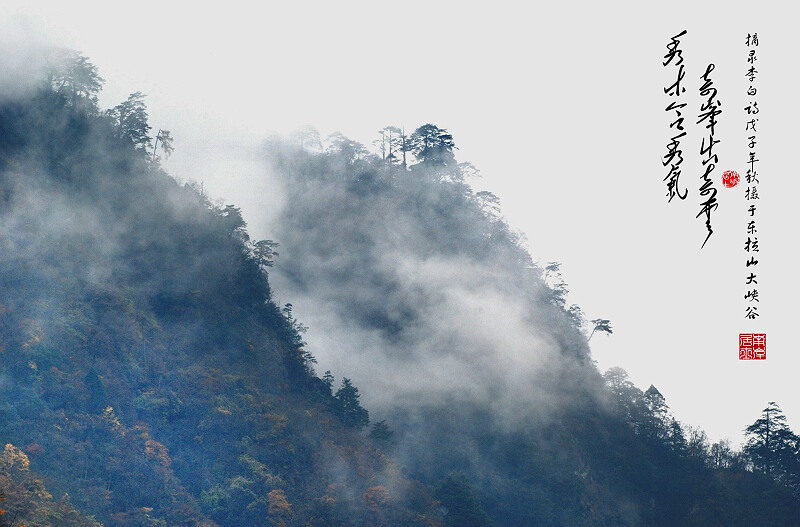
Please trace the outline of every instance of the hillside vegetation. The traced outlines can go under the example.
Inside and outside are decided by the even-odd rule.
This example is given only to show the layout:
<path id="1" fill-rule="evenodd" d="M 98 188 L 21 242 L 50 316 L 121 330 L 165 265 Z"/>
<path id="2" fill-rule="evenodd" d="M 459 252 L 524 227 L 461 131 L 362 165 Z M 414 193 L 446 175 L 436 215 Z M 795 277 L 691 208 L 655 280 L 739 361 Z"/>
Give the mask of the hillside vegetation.
<path id="1" fill-rule="evenodd" d="M 407 136 L 396 128 L 384 130 L 378 155 L 339 134 L 323 149 L 310 128 L 293 140 L 272 140 L 267 148 L 271 165 L 284 179 L 289 192 L 272 240 L 251 240 L 239 208 L 217 204 L 195 184 L 178 182 L 161 169 L 160 158 L 173 151 L 170 133 L 150 129 L 144 95 L 135 93 L 112 109 L 101 110 L 96 100 L 103 81 L 89 60 L 74 52 L 54 52 L 24 79 L 26 88 L 0 95 L 0 445 L 0 526 L 138 526 L 559 525 L 798 525 L 798 441 L 775 404 L 748 431 L 749 445 L 740 453 L 674 421 L 658 389 L 638 390 L 618 368 L 601 375 L 591 360 L 587 338 L 593 330 L 611 332 L 608 320 L 586 321 L 578 306 L 568 305 L 557 264 L 536 265 L 500 215 L 497 198 L 469 187 L 472 166 L 455 162 L 455 140 L 443 129 L 426 124 Z M 341 370 L 320 374 L 305 338 L 328 331 L 334 343 L 343 330 Z M 274 278 L 309 309 L 309 334 L 291 304 L 277 305 L 269 280 Z M 354 381 L 356 369 L 378 373 Z M 336 356 L 336 349 L 314 349 L 318 355 Z"/>

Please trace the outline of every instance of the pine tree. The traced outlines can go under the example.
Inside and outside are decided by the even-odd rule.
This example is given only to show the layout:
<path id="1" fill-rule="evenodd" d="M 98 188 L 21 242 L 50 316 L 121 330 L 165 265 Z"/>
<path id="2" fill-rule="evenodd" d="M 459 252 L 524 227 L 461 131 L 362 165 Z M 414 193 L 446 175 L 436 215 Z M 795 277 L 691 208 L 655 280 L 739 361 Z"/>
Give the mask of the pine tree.
<path id="1" fill-rule="evenodd" d="M 346 425 L 355 428 L 359 430 L 369 424 L 369 415 L 367 410 L 361 406 L 359 400 L 360 396 L 357 387 L 353 386 L 351 380 L 347 378 L 343 378 L 341 387 L 337 391 L 335 395 L 337 412 Z"/>
<path id="2" fill-rule="evenodd" d="M 773 400 L 762 412 L 762 416 L 744 430 L 747 438 L 743 451 L 752 463 L 754 469 L 778 477 L 785 471 L 795 453 L 798 438 L 790 429 L 786 422 L 786 418 L 779 406 Z"/>

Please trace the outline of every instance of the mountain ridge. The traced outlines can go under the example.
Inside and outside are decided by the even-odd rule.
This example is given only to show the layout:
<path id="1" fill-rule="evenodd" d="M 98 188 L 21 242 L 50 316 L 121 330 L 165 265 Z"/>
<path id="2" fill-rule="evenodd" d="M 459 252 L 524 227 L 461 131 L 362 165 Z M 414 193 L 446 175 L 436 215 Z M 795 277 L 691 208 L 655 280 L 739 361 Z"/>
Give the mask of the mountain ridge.
<path id="1" fill-rule="evenodd" d="M 347 525 L 796 525 L 799 515 L 788 427 L 781 444 L 756 444 L 744 454 L 726 450 L 676 423 L 658 390 L 639 391 L 619 368 L 601 375 L 592 362 L 582 312 L 566 303 L 567 288 L 556 267 L 538 268 L 503 219 L 492 193 L 472 191 L 465 179 L 471 167 L 455 161 L 453 136 L 431 124 L 422 126 L 400 144 L 405 156 L 377 156 L 340 134 L 331 138 L 328 149 L 312 151 L 313 129 L 300 141 L 272 140 L 268 160 L 287 182 L 287 199 L 273 240 L 251 241 L 239 208 L 214 204 L 198 185 L 179 183 L 161 169 L 141 93 L 104 112 L 96 106 L 100 77 L 86 58 L 68 51 L 47 64 L 26 94 L 0 98 L 0 439 L 8 447 L 0 459 L 0 483 L 19 514 L 13 524 L 44 525 L 70 515 L 76 525 L 162 526 Z M 330 371 L 319 377 L 314 352 L 339 358 L 340 386 Z M 275 304 L 273 281 L 297 303 Z M 20 484 L 50 489 L 18 500 Z M 313 342 L 319 333 L 327 335 L 324 349 Z M 69 497 L 54 503 L 49 494 Z"/>

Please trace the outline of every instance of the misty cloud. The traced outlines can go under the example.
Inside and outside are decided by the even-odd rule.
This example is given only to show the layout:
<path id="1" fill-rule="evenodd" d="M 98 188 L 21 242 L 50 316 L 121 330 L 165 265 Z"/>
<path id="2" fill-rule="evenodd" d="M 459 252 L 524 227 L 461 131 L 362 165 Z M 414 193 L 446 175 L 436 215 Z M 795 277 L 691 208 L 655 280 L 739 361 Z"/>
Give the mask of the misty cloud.
<path id="1" fill-rule="evenodd" d="M 278 296 L 292 299 L 297 317 L 311 328 L 305 337 L 320 362 L 319 369 L 354 378 L 367 405 L 381 416 L 396 410 L 433 405 L 473 404 L 490 408 L 493 416 L 508 425 L 530 415 L 545 418 L 549 412 L 570 404 L 573 389 L 595 391 L 598 377 L 588 359 L 586 339 L 561 309 L 552 304 L 553 291 L 542 282 L 538 271 L 501 218 L 482 212 L 479 201 L 465 183 L 418 170 L 407 172 L 371 167 L 365 163 L 342 166 L 331 154 L 319 156 L 285 146 L 273 151 L 274 178 L 281 177 L 288 196 L 282 212 L 269 231 L 282 246 L 271 277 Z"/>

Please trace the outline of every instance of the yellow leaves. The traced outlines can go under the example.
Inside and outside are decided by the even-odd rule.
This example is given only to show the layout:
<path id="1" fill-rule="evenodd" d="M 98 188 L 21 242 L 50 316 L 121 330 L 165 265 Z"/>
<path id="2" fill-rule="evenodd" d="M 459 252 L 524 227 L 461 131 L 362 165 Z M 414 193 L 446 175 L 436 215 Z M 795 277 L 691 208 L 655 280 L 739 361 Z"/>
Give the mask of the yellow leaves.
<path id="1" fill-rule="evenodd" d="M 286 415 L 272 412 L 274 413 L 270 413 L 262 414 L 261 417 L 268 421 L 271 426 L 269 432 L 270 435 L 274 437 L 280 437 L 285 431 L 289 423 L 289 419 Z"/>
<path id="2" fill-rule="evenodd" d="M 159 442 L 149 438 L 145 443 L 145 454 L 148 458 L 156 460 L 160 463 L 162 467 L 167 468 L 171 465 L 171 460 L 168 454 L 167 448 Z"/>
<path id="3" fill-rule="evenodd" d="M 41 501 L 47 501 L 52 499 L 52 494 L 48 492 L 45 486 L 43 481 L 40 479 L 31 479 L 26 482 L 27 490 L 30 494 L 29 495 L 35 499 Z"/>
<path id="4" fill-rule="evenodd" d="M 291 505 L 288 501 L 285 491 L 281 489 L 274 489 L 268 493 L 268 502 L 269 506 L 268 511 L 270 515 L 277 516 L 283 516 L 291 514 Z"/>
<path id="5" fill-rule="evenodd" d="M 111 424 L 111 428 L 115 431 L 124 433 L 121 423 L 119 419 L 116 415 L 112 406 L 108 406 L 103 412 L 103 419 Z"/>
<path id="6" fill-rule="evenodd" d="M 138 509 L 145 522 L 144 525 L 148 525 L 154 527 L 166 527 L 167 525 L 165 520 L 150 516 L 154 509 L 151 507 L 142 507 Z"/>
<path id="7" fill-rule="evenodd" d="M 375 486 L 367 488 L 362 497 L 362 501 L 369 510 L 376 512 L 383 508 L 390 503 L 391 497 L 388 489 L 384 486 Z"/>
<path id="8" fill-rule="evenodd" d="M 332 507 L 336 506 L 338 501 L 336 496 L 340 495 L 344 488 L 344 484 L 337 484 L 334 483 L 327 485 L 325 494 L 319 498 L 315 498 L 315 501 L 318 501 L 327 506 Z"/>
<path id="9" fill-rule="evenodd" d="M 241 463 L 244 465 L 256 476 L 263 479 L 271 476 L 268 470 L 267 466 L 248 455 L 243 455 L 239 457 L 240 464 Z"/>
<path id="10" fill-rule="evenodd" d="M 3 487 L 0 491 L 0 502 L 7 501 L 0 510 L 0 525 L 6 525 L 16 527 L 23 527 L 28 524 L 23 523 L 9 522 L 9 517 L 14 516 L 19 521 L 31 521 L 40 526 L 47 527 L 55 524 L 47 524 L 46 519 L 60 520 L 56 525 L 62 525 L 60 518 L 78 519 L 79 515 L 69 504 L 69 496 L 65 494 L 58 503 L 54 503 L 52 494 L 47 490 L 43 481 L 34 473 L 29 470 L 29 460 L 22 450 L 9 443 L 0 454 L 0 479 Z M 80 521 L 80 525 L 100 527 L 99 523 L 92 521 Z M 69 525 L 79 525 L 70 520 Z M 3 474 L 8 472 L 13 472 L 13 474 Z"/>
<path id="11" fill-rule="evenodd" d="M 0 472 L 9 475 L 14 471 L 17 472 L 25 472 L 29 471 L 30 463 L 28 456 L 20 449 L 12 444 L 5 444 L 5 448 L 2 454 L 0 454 Z"/>
<path id="12" fill-rule="evenodd" d="M 247 455 L 243 455 L 239 457 L 239 462 L 248 468 L 255 480 L 260 482 L 268 486 L 275 487 L 284 485 L 284 481 L 280 477 L 270 473 L 267 466 L 255 459 Z"/>
<path id="13" fill-rule="evenodd" d="M 253 484 L 252 480 L 240 475 L 237 475 L 229 480 L 229 489 L 232 490 L 247 492 L 249 491 Z"/>

